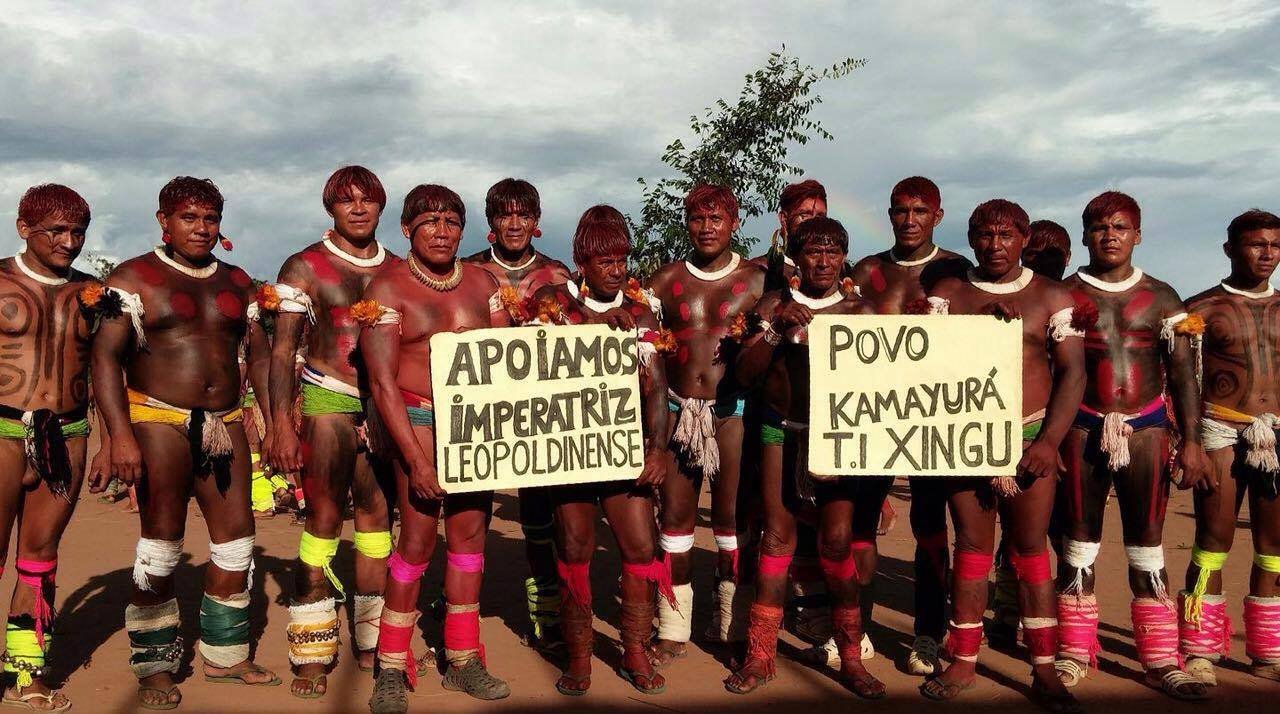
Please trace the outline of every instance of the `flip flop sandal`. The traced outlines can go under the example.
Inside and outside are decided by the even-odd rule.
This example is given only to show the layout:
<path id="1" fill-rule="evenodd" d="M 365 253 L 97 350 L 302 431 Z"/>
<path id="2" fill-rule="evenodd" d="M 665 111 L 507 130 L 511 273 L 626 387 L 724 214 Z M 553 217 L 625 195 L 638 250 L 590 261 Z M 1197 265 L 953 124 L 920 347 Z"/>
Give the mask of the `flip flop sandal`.
<path id="1" fill-rule="evenodd" d="M 876 700 L 883 699 L 887 693 L 887 689 L 883 688 L 877 691 L 872 688 L 872 682 L 878 682 L 872 677 L 868 676 L 868 679 L 858 679 L 842 676 L 847 688 L 860 698 L 871 700 Z"/>
<path id="2" fill-rule="evenodd" d="M 587 692 L 590 686 L 591 680 L 591 675 L 589 674 L 579 677 L 563 672 L 555 684 L 556 690 L 563 695 L 577 697 L 584 696 Z M 571 682 L 577 685 L 586 685 L 579 688 L 565 686 L 564 682 Z"/>
<path id="3" fill-rule="evenodd" d="M 620 677 L 632 685 L 638 691 L 643 694 L 650 695 L 656 695 L 665 691 L 665 682 L 656 686 L 652 685 L 653 680 L 657 678 L 656 671 L 654 676 L 647 676 L 634 671 L 619 667 L 617 671 Z M 640 678 L 648 679 L 651 686 L 647 688 L 640 685 Z"/>
<path id="4" fill-rule="evenodd" d="M 726 690 L 731 693 L 741 695 L 749 694 L 763 687 L 770 682 L 776 677 L 776 673 L 769 673 L 763 674 L 749 673 L 739 678 L 743 683 L 747 677 L 755 677 L 755 684 L 749 687 L 731 683 L 732 677 L 738 675 L 742 672 L 736 672 L 728 678 L 723 683 Z"/>
<path id="5" fill-rule="evenodd" d="M 1209 699 L 1203 684 L 1182 670 L 1176 669 L 1171 669 L 1154 681 L 1149 674 L 1145 677 L 1148 684 L 1159 689 L 1175 699 L 1183 701 L 1203 701 Z M 1187 686 L 1191 687 L 1189 692 L 1179 689 Z M 1197 686 L 1201 691 L 1195 693 Z"/>
<path id="6" fill-rule="evenodd" d="M 51 705 L 58 691 L 47 693 L 34 692 L 14 698 L 9 696 L 7 690 L 0 701 L 5 706 L 29 709 L 34 711 L 53 712 L 67 711 L 72 705 L 70 701 L 65 701 L 62 706 L 55 708 L 43 708 L 32 706 L 30 702 L 34 700 L 41 700 Z"/>
<path id="7" fill-rule="evenodd" d="M 1186 673 L 1207 687 L 1213 687 L 1217 685 L 1216 673 L 1213 662 L 1200 657 L 1194 657 L 1187 660 L 1185 668 Z"/>
<path id="8" fill-rule="evenodd" d="M 1034 681 L 1031 688 L 1031 697 L 1034 702 L 1053 714 L 1080 714 L 1083 710 L 1083 706 L 1071 695 L 1055 695 Z"/>
<path id="9" fill-rule="evenodd" d="M 176 709 L 181 701 L 181 697 L 178 702 L 170 701 L 169 697 L 179 688 L 176 684 L 165 690 L 152 687 L 139 687 L 137 691 L 139 696 L 138 704 L 141 708 L 151 710 L 169 710 Z M 158 703 L 149 703 L 140 696 L 145 692 L 154 692 L 164 695 L 164 700 Z"/>
<path id="10" fill-rule="evenodd" d="M 304 693 L 294 691 L 291 686 L 290 692 L 293 696 L 303 699 L 317 699 L 323 697 L 327 690 L 327 673 L 304 677 L 295 677 L 295 681 L 302 681 L 310 683 L 311 687 L 309 691 Z M 324 679 L 325 688 L 325 692 L 317 692 L 316 688 L 321 682 Z"/>
<path id="11" fill-rule="evenodd" d="M 1254 663 L 1249 668 L 1249 673 L 1254 676 L 1275 681 L 1280 681 L 1280 664 L 1274 663 Z"/>
<path id="12" fill-rule="evenodd" d="M 238 684 L 246 686 L 276 686 L 282 683 L 281 679 L 272 672 L 272 680 L 261 682 L 248 682 L 243 679 L 244 675 L 252 673 L 271 673 L 258 665 L 253 663 L 244 666 L 239 672 L 221 675 L 210 675 L 206 673 L 204 677 L 205 681 L 215 683 L 221 683 Z"/>
<path id="13" fill-rule="evenodd" d="M 949 701 L 975 685 L 976 680 L 961 684 L 951 684 L 943 683 L 939 678 L 930 678 L 920 685 L 919 689 L 925 698 L 935 701 Z"/>

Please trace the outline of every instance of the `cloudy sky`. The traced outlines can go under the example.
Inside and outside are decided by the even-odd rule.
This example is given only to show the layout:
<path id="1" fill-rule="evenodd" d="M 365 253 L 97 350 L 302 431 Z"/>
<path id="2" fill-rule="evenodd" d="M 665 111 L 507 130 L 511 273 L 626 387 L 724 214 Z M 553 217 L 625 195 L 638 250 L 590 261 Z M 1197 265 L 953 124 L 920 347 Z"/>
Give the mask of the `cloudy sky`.
<path id="1" fill-rule="evenodd" d="M 543 250 L 566 257 L 570 230 L 582 209 L 603 200 L 632 211 L 639 202 L 638 176 L 660 178 L 662 147 L 687 131 L 687 116 L 721 97 L 735 98 L 745 75 L 781 46 L 818 67 L 849 57 L 866 58 L 866 67 L 819 88 L 825 102 L 814 113 L 837 138 L 794 150 L 792 159 L 829 187 L 832 214 L 849 226 L 856 254 L 878 251 L 891 242 L 884 210 L 893 181 L 920 172 L 941 184 L 947 216 L 938 236 L 947 247 L 962 248 L 965 219 L 976 202 L 996 196 L 1019 201 L 1033 217 L 1057 219 L 1078 237 L 1080 210 L 1089 197 L 1109 187 L 1133 193 L 1144 206 L 1144 241 L 1137 262 L 1187 293 L 1220 278 L 1226 266 L 1219 248 L 1229 218 L 1254 205 L 1280 212 L 1280 79 L 1274 49 L 1280 39 L 1280 6 L 1266 0 L 988 3 L 815 2 L 781 13 L 776 3 L 594 3 L 548 0 L 538 3 L 267 3 L 139 3 L 12 5 L 0 22 L 0 211 L 9 226 L 21 191 L 35 182 L 60 181 L 80 189 L 95 209 L 87 248 L 115 257 L 135 255 L 158 242 L 154 199 L 163 182 L 180 173 L 212 177 L 228 198 L 223 231 L 237 241 L 232 259 L 259 276 L 273 275 L 282 258 L 318 236 L 327 225 L 319 190 L 334 167 L 358 162 L 379 173 L 392 196 L 381 236 L 398 252 L 404 247 L 396 225 L 402 195 L 417 182 L 442 182 L 458 190 L 471 209 L 464 250 L 484 245 L 483 194 L 492 182 L 509 174 L 531 179 L 543 193 Z M 766 238 L 772 226 L 756 221 L 747 231 Z"/>

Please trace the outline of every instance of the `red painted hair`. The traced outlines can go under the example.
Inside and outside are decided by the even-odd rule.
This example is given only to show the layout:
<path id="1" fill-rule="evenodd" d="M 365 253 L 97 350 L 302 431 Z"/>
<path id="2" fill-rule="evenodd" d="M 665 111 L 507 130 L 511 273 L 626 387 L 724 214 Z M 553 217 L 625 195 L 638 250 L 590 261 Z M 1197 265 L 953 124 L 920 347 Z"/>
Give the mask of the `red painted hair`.
<path id="1" fill-rule="evenodd" d="M 573 260 L 579 265 L 585 264 L 590 258 L 603 255 L 625 255 L 630 253 L 632 243 L 626 220 L 622 213 L 612 206 L 604 205 L 597 205 L 586 210 L 580 219 L 574 234 L 572 244 Z"/>
<path id="2" fill-rule="evenodd" d="M 811 199 L 816 199 L 827 202 L 827 194 L 823 184 L 813 179 L 808 179 L 801 182 L 788 185 L 782 191 L 780 197 L 780 210 L 785 213 L 790 211 L 796 206 L 804 201 Z"/>
<path id="3" fill-rule="evenodd" d="M 334 204 L 342 199 L 349 198 L 353 187 L 359 189 L 364 196 L 377 202 L 381 208 L 385 208 L 387 199 L 385 190 L 381 182 L 373 172 L 362 166 L 353 165 L 340 168 L 331 175 L 325 184 L 322 195 L 323 204 L 327 211 L 331 211 Z"/>
<path id="4" fill-rule="evenodd" d="M 224 205 L 224 199 L 218 188 L 210 179 L 187 176 L 180 176 L 174 178 L 163 187 L 159 194 L 158 207 L 161 214 L 168 216 L 185 202 L 190 201 L 196 205 L 211 208 L 221 215 Z"/>
<path id="5" fill-rule="evenodd" d="M 710 184 L 698 184 L 693 187 L 684 199 L 684 206 L 686 219 L 696 210 L 703 210 L 717 206 L 732 218 L 737 218 L 739 214 L 739 203 L 732 191 L 728 187 Z"/>
<path id="6" fill-rule="evenodd" d="M 29 226 L 34 226 L 50 216 L 57 214 L 62 216 L 67 221 L 78 224 L 89 224 L 91 215 L 89 205 L 75 190 L 61 184 L 47 183 L 31 187 L 24 193 L 19 202 L 17 217 Z"/>
<path id="7" fill-rule="evenodd" d="M 941 207 L 940 191 L 937 185 L 930 179 L 920 176 L 911 176 L 900 181 L 892 188 L 890 196 L 890 205 L 894 198 L 898 196 L 919 199 L 936 210 Z"/>
<path id="8" fill-rule="evenodd" d="M 1028 233 L 1028 246 L 1034 248 L 1042 250 L 1046 248 L 1052 248 L 1066 253 L 1070 253 L 1071 241 L 1068 231 L 1062 226 L 1053 221 L 1041 219 L 1030 223 Z"/>
<path id="9" fill-rule="evenodd" d="M 1082 214 L 1083 229 L 1087 231 L 1093 222 L 1102 218 L 1118 212 L 1125 212 L 1129 214 L 1134 222 L 1134 228 L 1141 229 L 1141 212 L 1137 201 L 1128 195 L 1118 191 L 1107 191 L 1093 198 L 1086 206 Z"/>

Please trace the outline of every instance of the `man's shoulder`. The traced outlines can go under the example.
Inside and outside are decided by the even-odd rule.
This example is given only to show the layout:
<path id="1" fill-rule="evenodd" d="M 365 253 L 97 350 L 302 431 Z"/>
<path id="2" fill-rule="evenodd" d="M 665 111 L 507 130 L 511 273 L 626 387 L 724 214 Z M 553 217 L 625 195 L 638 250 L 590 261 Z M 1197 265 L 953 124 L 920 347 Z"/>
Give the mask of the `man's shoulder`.
<path id="1" fill-rule="evenodd" d="M 1160 298 L 1176 301 L 1180 303 L 1181 299 L 1176 291 L 1172 286 L 1160 279 L 1150 274 L 1144 272 L 1143 277 L 1139 284 L 1153 293 Z"/>
<path id="2" fill-rule="evenodd" d="M 491 254 L 490 249 L 487 248 L 462 258 L 464 263 L 477 264 L 489 263 L 491 259 Z"/>
<path id="3" fill-rule="evenodd" d="M 650 276 L 648 282 L 651 285 L 656 286 L 661 283 L 664 283 L 686 272 L 683 259 L 679 259 L 667 263 L 657 268 Z"/>
<path id="4" fill-rule="evenodd" d="M 561 261 L 543 253 L 535 250 L 536 260 L 540 262 L 542 267 L 557 271 L 563 271 L 566 275 L 570 272 L 567 265 Z"/>
<path id="5" fill-rule="evenodd" d="M 499 287 L 499 283 L 497 279 L 491 271 L 487 270 L 484 266 L 464 261 L 461 262 L 463 274 L 463 280 L 469 280 L 478 281 L 483 284 L 491 287 L 494 291 Z"/>
<path id="6" fill-rule="evenodd" d="M 853 263 L 852 269 L 855 276 L 874 268 L 882 267 L 886 263 L 890 262 L 888 251 L 881 251 L 863 257 Z"/>
<path id="7" fill-rule="evenodd" d="M 1224 290 L 1220 285 L 1215 285 L 1190 297 L 1186 302 L 1188 309 L 1193 310 L 1209 310 L 1221 303 L 1229 300 L 1231 295 Z"/>

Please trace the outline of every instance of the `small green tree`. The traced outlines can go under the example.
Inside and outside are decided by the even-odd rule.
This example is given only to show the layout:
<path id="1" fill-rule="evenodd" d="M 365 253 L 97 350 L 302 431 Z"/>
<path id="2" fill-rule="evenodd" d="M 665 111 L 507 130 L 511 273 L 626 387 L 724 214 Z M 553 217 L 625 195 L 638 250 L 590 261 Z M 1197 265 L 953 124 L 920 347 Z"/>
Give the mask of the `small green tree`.
<path id="1" fill-rule="evenodd" d="M 848 58 L 820 71 L 802 63 L 783 48 L 770 54 L 765 66 L 748 75 L 737 102 L 731 105 L 722 99 L 690 119 L 691 147 L 678 138 L 667 145 L 661 160 L 677 174 L 651 182 L 639 177 L 644 199 L 638 218 L 629 216 L 635 244 L 632 256 L 632 271 L 645 278 L 660 266 L 687 253 L 688 241 L 683 212 L 683 198 L 696 183 L 710 183 L 729 186 L 737 195 L 744 220 L 777 210 L 778 197 L 788 178 L 803 173 L 800 168 L 786 161 L 791 144 L 805 144 L 815 137 L 830 140 L 834 138 L 810 113 L 823 100 L 813 89 L 820 80 L 841 78 L 866 64 L 866 60 Z M 757 239 L 737 234 L 734 238 L 734 249 L 746 254 Z"/>
<path id="2" fill-rule="evenodd" d="M 87 272 L 93 275 L 100 281 L 105 281 L 106 277 L 116 268 L 117 263 L 100 254 L 91 252 L 84 257 L 88 268 Z"/>

